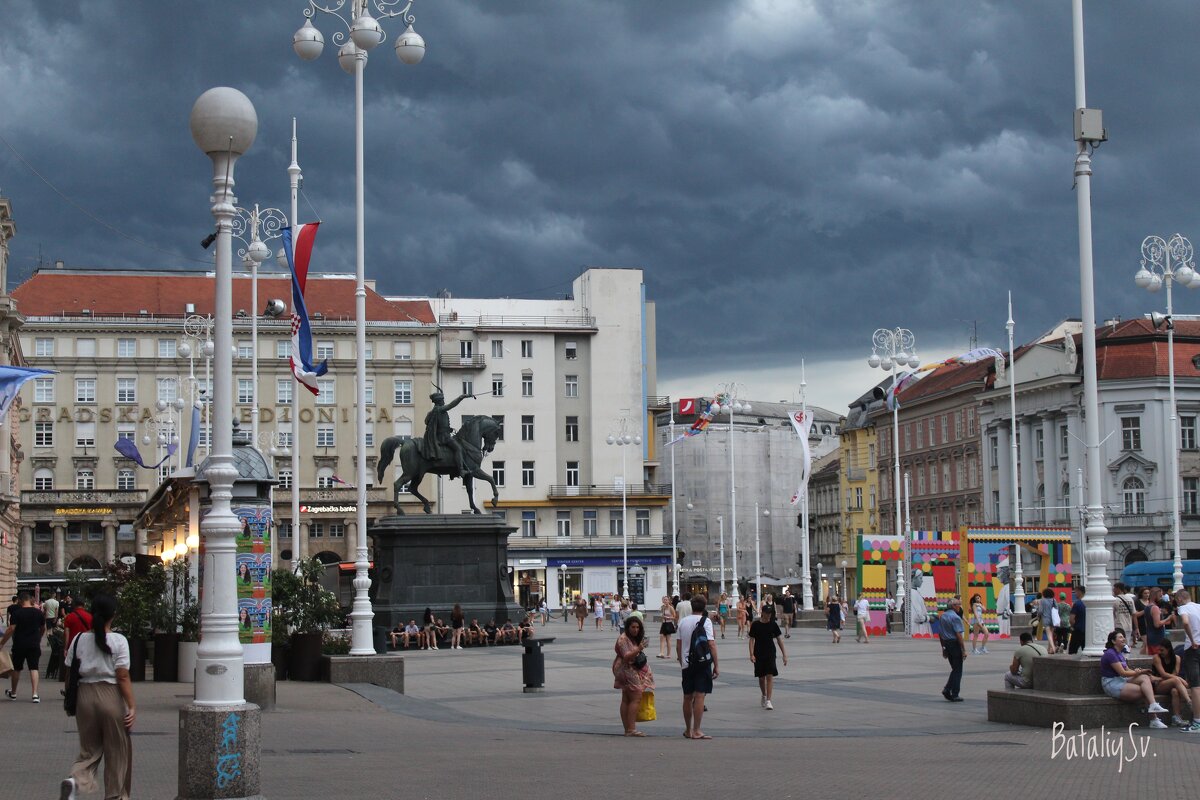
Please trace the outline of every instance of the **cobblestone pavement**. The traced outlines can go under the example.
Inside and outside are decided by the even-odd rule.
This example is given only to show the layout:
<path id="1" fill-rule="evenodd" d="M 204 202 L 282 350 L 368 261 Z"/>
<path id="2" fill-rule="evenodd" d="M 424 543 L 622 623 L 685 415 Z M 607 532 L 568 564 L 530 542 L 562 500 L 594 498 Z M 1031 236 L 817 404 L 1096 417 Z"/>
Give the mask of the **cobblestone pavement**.
<path id="1" fill-rule="evenodd" d="M 1172 731 L 1133 731 L 1146 750 L 1135 750 L 1128 731 L 1107 732 L 1104 741 L 1124 743 L 1122 755 L 1068 758 L 1065 745 L 1054 758 L 1051 731 L 988 723 L 984 691 L 998 686 L 1015 644 L 993 641 L 991 655 L 968 658 L 963 686 L 964 703 L 948 704 L 939 695 L 946 671 L 936 643 L 892 637 L 856 645 L 852 636 L 833 646 L 822 631 L 796 629 L 786 641 L 790 660 L 775 683 L 775 712 L 762 711 L 745 644 L 729 632 L 720 647 L 721 671 L 703 724 L 713 741 L 683 740 L 677 664 L 655 658 L 657 642 L 648 651 L 658 684 L 658 721 L 644 724 L 648 739 L 622 738 L 610 669 L 614 633 L 556 622 L 538 631 L 557 640 L 546 646 L 546 687 L 542 693 L 522 693 L 520 647 L 406 653 L 406 695 L 367 685 L 279 684 L 279 708 L 263 717 L 262 794 L 274 800 L 336 796 L 380 798 L 612 798 L 614 791 L 663 797 L 736 793 L 740 796 L 855 798 L 875 795 L 930 798 L 1042 796 L 1049 791 L 1087 797 L 1174 796 L 1200 779 L 1200 738 Z M 0 800 L 53 797 L 78 748 L 73 721 L 63 715 L 54 682 L 46 683 L 41 705 L 30 704 L 25 680 L 19 702 L 0 701 L 6 741 L 0 778 Z M 138 683 L 139 718 L 135 736 L 134 797 L 168 800 L 176 795 L 178 707 L 191 699 L 191 685 Z"/>

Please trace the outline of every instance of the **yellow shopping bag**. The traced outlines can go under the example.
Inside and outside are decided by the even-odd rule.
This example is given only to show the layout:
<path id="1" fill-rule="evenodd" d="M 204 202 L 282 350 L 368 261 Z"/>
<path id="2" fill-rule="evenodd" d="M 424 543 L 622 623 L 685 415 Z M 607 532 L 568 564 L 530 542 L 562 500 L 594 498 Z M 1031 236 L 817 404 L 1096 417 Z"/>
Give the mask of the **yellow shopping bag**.
<path id="1" fill-rule="evenodd" d="M 636 719 L 639 722 L 656 721 L 656 712 L 654 700 L 654 692 L 643 692 L 639 706 Z"/>

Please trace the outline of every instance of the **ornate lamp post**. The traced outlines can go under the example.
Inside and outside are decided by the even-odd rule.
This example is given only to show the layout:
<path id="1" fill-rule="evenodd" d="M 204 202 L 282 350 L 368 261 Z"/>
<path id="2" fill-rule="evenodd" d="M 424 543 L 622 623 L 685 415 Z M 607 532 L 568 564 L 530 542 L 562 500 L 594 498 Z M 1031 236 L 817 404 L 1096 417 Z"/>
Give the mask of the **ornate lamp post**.
<path id="1" fill-rule="evenodd" d="M 746 389 L 744 384 L 733 382 L 721 385 L 719 395 L 720 401 L 715 403 L 714 413 L 729 412 L 729 448 L 730 465 L 731 531 L 733 590 L 730 597 L 736 603 L 739 598 L 737 561 L 736 494 L 736 483 L 734 453 L 734 412 L 749 413 L 753 410 L 749 402 L 741 402 L 738 398 L 740 392 Z M 721 576 L 724 582 L 724 569 Z"/>
<path id="2" fill-rule="evenodd" d="M 897 571 L 896 594 L 900 596 L 904 595 L 906 582 L 905 566 L 908 562 L 909 544 L 907 532 L 902 533 L 900 469 L 898 423 L 898 404 L 895 397 L 896 384 L 904 367 L 916 368 L 921 363 L 916 353 L 915 336 L 910 330 L 898 327 L 894 329 L 877 329 L 872 336 L 872 353 L 868 360 L 868 365 L 892 373 L 892 386 L 889 395 L 893 419 L 893 440 L 894 468 L 893 491 L 895 506 L 893 531 L 902 535 L 902 568 Z"/>
<path id="3" fill-rule="evenodd" d="M 1195 271 L 1192 242 L 1178 233 L 1168 241 L 1156 236 L 1148 236 L 1141 244 L 1141 267 L 1135 275 L 1135 285 L 1155 293 L 1166 284 L 1166 317 L 1156 314 L 1151 316 L 1155 329 L 1165 324 L 1168 340 L 1170 445 L 1169 449 L 1170 481 L 1172 505 L 1174 561 L 1173 566 L 1173 593 L 1183 589 L 1183 579 L 1180 538 L 1180 519 L 1179 432 L 1175 392 L 1174 337 L 1172 284 L 1177 282 L 1188 289 L 1200 286 L 1200 275 Z"/>
<path id="4" fill-rule="evenodd" d="M 641 445 L 642 440 L 640 435 L 629 433 L 630 427 L 627 418 L 621 418 L 618 432 L 607 435 L 606 444 L 620 447 L 622 460 L 622 480 L 621 484 L 622 500 L 622 544 L 623 552 L 622 597 L 628 600 L 628 580 L 629 576 L 628 555 L 627 498 L 627 491 L 625 445 Z"/>
<path id="5" fill-rule="evenodd" d="M 200 315 L 192 314 L 184 318 L 184 341 L 177 346 L 177 355 L 189 359 L 189 378 L 195 386 L 196 379 L 195 370 L 195 358 L 197 354 L 204 356 L 206 370 L 204 388 L 198 391 L 201 402 L 208 405 L 203 416 L 203 423 L 206 433 L 204 438 L 206 455 L 212 451 L 211 427 L 212 359 L 215 352 L 215 345 L 212 339 L 215 319 L 210 315 Z"/>
<path id="6" fill-rule="evenodd" d="M 371 632 L 372 611 L 368 594 L 370 583 L 367 538 L 367 489 L 368 483 L 366 433 L 366 332 L 364 155 L 363 132 L 363 77 L 369 51 L 384 41 L 385 34 L 377 19 L 399 18 L 407 27 L 395 42 L 395 54 L 405 64 L 416 65 L 425 54 L 425 41 L 412 29 L 416 18 L 410 13 L 414 0 L 409 0 L 397 11 L 403 0 L 348 0 L 339 0 L 328 7 L 309 0 L 304 12 L 305 24 L 293 35 L 293 48 L 300 58 L 311 61 L 321 55 L 325 38 L 311 23 L 318 11 L 331 17 L 347 29 L 333 34 L 333 42 L 339 45 L 338 61 L 342 68 L 355 76 L 356 299 L 355 308 L 356 357 L 357 495 L 357 541 L 354 586 L 355 594 L 351 616 L 353 624 L 351 655 L 373 655 L 374 651 Z M 298 519 L 293 519 L 293 530 L 298 530 Z M 293 476 L 295 486 L 299 476 Z"/>

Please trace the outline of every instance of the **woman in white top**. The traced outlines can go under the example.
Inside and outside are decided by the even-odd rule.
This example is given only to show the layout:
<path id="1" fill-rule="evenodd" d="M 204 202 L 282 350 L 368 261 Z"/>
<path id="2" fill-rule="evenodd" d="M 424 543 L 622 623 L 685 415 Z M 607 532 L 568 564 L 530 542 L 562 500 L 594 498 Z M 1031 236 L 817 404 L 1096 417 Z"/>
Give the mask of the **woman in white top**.
<path id="1" fill-rule="evenodd" d="M 65 655 L 65 670 L 78 658 L 80 665 L 76 718 L 80 745 L 80 754 L 69 775 L 61 784 L 60 800 L 75 800 L 78 790 L 87 793 L 95 790 L 99 761 L 103 758 L 105 765 L 104 775 L 105 797 L 126 800 L 131 797 L 132 755 L 129 734 L 136 716 L 135 703 L 128 669 L 130 658 L 128 641 L 123 635 L 111 632 L 111 624 L 116 611 L 116 601 L 109 595 L 98 595 L 92 605 L 93 629 L 77 635 Z"/>
<path id="2" fill-rule="evenodd" d="M 985 654 L 989 652 L 986 647 L 989 636 L 989 632 L 984 624 L 983 617 L 984 607 L 980 593 L 971 597 L 971 631 L 970 638 L 972 649 L 972 654 Z M 977 640 L 981 636 L 981 642 L 977 646 Z"/>

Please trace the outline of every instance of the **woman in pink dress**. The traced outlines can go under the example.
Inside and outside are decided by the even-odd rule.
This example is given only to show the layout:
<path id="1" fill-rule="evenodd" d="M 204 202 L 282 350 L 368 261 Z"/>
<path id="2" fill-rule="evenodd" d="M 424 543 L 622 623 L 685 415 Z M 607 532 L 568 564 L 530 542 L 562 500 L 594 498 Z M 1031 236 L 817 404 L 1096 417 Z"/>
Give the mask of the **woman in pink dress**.
<path id="1" fill-rule="evenodd" d="M 620 635 L 615 645 L 616 656 L 613 663 L 614 687 L 621 690 L 620 714 L 625 736 L 646 736 L 636 726 L 636 718 L 643 692 L 654 690 L 654 679 L 644 653 L 646 642 L 644 626 L 640 617 L 630 617 L 626 623 L 624 632 Z"/>

